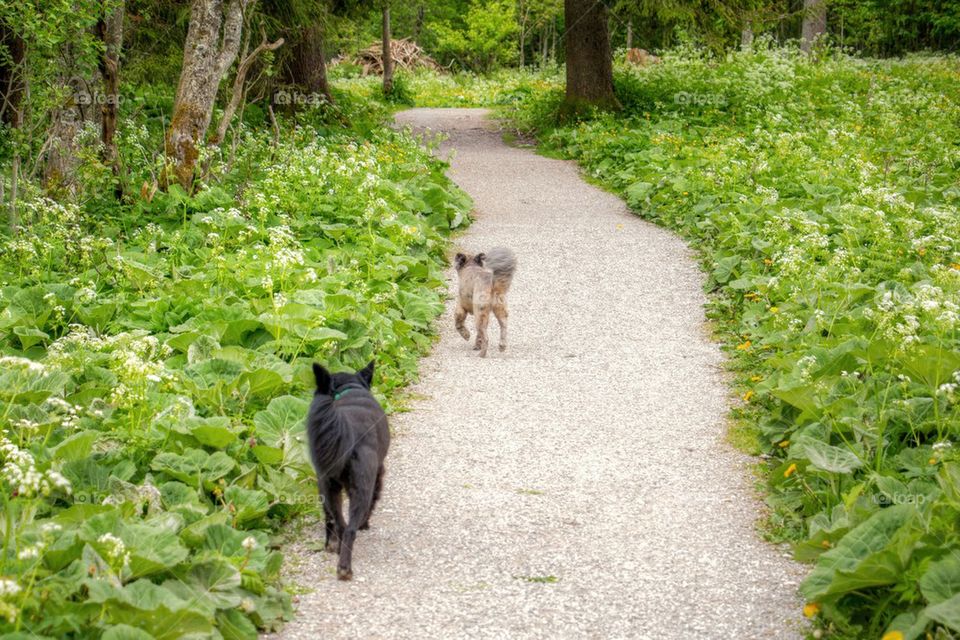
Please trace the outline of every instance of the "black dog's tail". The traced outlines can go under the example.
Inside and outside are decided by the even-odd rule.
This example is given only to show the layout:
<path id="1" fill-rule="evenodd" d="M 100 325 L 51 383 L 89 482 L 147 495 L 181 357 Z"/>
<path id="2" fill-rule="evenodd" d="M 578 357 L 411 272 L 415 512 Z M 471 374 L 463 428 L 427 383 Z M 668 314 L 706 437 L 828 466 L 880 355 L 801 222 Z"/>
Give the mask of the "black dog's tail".
<path id="1" fill-rule="evenodd" d="M 348 426 L 343 419 L 333 407 L 333 397 L 317 395 L 310 408 L 307 425 L 310 458 L 319 477 L 324 471 L 333 469 L 349 457 L 354 444 L 349 432 Z"/>

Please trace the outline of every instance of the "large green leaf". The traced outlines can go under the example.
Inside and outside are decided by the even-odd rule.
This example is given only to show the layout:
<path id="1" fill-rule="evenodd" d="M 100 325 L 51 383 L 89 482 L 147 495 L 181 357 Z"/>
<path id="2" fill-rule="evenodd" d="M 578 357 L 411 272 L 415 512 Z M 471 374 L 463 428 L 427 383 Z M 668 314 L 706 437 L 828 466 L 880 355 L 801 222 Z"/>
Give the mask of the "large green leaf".
<path id="1" fill-rule="evenodd" d="M 142 577 L 170 569 L 187 558 L 188 550 L 182 545 L 176 532 L 159 528 L 146 524 L 127 525 L 123 538 L 126 543 L 130 553 L 130 559 L 129 566 L 134 577 Z"/>
<path id="2" fill-rule="evenodd" d="M 799 438 L 791 448 L 791 456 L 795 458 L 794 451 L 798 449 L 802 451 L 810 463 L 810 467 L 820 471 L 844 474 L 849 473 L 861 467 L 863 463 L 857 455 L 845 448 L 830 445 L 820 440 L 812 438 Z"/>
<path id="3" fill-rule="evenodd" d="M 949 599 L 934 605 L 929 606 L 923 610 L 923 614 L 929 618 L 946 626 L 954 631 L 960 632 L 960 592 Z"/>
<path id="4" fill-rule="evenodd" d="M 200 487 L 202 483 L 209 484 L 225 476 L 235 468 L 236 464 L 233 458 L 221 451 L 210 454 L 198 449 L 189 449 L 181 455 L 167 452 L 159 454 L 152 461 L 151 468 L 164 473 L 191 486 Z"/>
<path id="5" fill-rule="evenodd" d="M 190 434 L 202 445 L 217 449 L 222 449 L 237 441 L 238 435 L 231 428 L 231 422 L 229 418 L 218 416 L 209 418 L 188 418 L 184 423 Z"/>
<path id="6" fill-rule="evenodd" d="M 73 461 L 85 458 L 89 455 L 93 445 L 100 435 L 100 432 L 90 430 L 71 435 L 51 450 L 51 454 L 55 459 L 65 461 Z"/>
<path id="7" fill-rule="evenodd" d="M 101 636 L 101 640 L 155 640 L 154 636 L 142 629 L 124 624 L 120 624 L 109 627 Z"/>
<path id="8" fill-rule="evenodd" d="M 217 623 L 219 631 L 225 640 L 256 640 L 258 637 L 257 627 L 244 615 L 238 610 L 235 609 L 218 612 L 217 617 Z"/>
<path id="9" fill-rule="evenodd" d="M 822 598 L 873 586 L 892 584 L 899 578 L 909 554 L 910 545 L 904 544 L 909 541 L 904 537 L 898 540 L 899 536 L 908 530 L 916 512 L 914 505 L 897 505 L 879 511 L 845 535 L 835 547 L 820 556 L 814 569 L 801 585 L 801 591 L 808 601 L 817 601 Z"/>
<path id="10" fill-rule="evenodd" d="M 240 572 L 229 562 L 223 558 L 215 557 L 193 565 L 185 572 L 178 573 L 177 578 L 164 581 L 163 586 L 194 608 L 199 610 L 211 617 L 217 609 L 238 607 L 242 599 L 242 593 L 239 589 L 241 582 Z"/>
<path id="11" fill-rule="evenodd" d="M 257 443 L 283 451 L 283 466 L 305 462 L 304 450 L 305 419 L 309 405 L 308 401 L 292 396 L 282 396 L 272 400 L 266 409 L 255 414 L 254 421 Z M 260 453 L 269 456 L 268 450 Z"/>
<path id="12" fill-rule="evenodd" d="M 261 491 L 232 486 L 224 492 L 224 499 L 233 513 L 237 525 L 244 525 L 261 517 L 266 514 L 269 508 L 269 500 L 267 494 Z"/>
<path id="13" fill-rule="evenodd" d="M 960 593 L 960 552 L 954 549 L 945 556 L 931 565 L 921 578 L 919 583 L 921 591 L 930 604 L 938 604 L 947 600 Z"/>

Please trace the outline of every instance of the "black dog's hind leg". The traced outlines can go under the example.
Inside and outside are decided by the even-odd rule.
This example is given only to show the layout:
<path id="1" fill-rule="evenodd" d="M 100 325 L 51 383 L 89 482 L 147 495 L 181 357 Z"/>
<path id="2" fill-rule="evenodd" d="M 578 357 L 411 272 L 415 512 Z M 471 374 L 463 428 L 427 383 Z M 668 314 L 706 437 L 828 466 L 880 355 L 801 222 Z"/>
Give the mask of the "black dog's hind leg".
<path id="1" fill-rule="evenodd" d="M 352 551 L 359 526 L 368 520 L 376 481 L 376 476 L 372 469 L 377 469 L 377 462 L 375 458 L 369 459 L 375 455 L 371 452 L 364 456 L 361 452 L 351 466 L 351 477 L 349 483 L 349 518 L 341 540 L 337 577 L 341 580 L 352 580 Z"/>
<path id="2" fill-rule="evenodd" d="M 325 545 L 326 551 L 335 553 L 339 552 L 340 544 L 345 526 L 342 513 L 342 486 L 336 479 L 326 479 L 318 482 L 324 509 L 326 534 Z"/>
<path id="3" fill-rule="evenodd" d="M 381 465 L 378 470 L 369 511 L 365 520 L 359 528 L 361 530 L 365 530 L 369 528 L 369 521 L 381 493 L 385 469 L 383 465 Z"/>

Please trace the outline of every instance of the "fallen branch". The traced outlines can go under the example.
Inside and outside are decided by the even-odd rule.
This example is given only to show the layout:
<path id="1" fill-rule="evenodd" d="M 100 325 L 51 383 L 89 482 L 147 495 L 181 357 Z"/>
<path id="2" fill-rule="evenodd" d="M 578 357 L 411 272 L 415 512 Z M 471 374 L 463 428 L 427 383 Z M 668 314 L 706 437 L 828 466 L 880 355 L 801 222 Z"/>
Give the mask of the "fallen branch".
<path id="1" fill-rule="evenodd" d="M 215 135 L 211 143 L 218 146 L 224 139 L 233 117 L 245 96 L 245 77 L 256 58 L 264 52 L 275 50 L 284 44 L 284 38 L 279 38 L 275 43 L 269 43 L 264 35 L 262 42 L 248 55 L 244 56 L 237 70 L 232 90 L 231 99 L 226 108 Z"/>

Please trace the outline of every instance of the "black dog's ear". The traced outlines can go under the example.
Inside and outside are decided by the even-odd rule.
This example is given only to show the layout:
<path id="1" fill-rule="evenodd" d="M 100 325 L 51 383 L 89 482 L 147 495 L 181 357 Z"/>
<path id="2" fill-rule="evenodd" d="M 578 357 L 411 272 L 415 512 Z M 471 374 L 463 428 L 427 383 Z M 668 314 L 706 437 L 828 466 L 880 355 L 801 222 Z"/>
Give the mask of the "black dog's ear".
<path id="1" fill-rule="evenodd" d="M 474 257 L 474 261 L 477 265 L 482 266 L 483 266 L 483 262 L 486 258 L 485 253 L 479 253 Z"/>
<path id="2" fill-rule="evenodd" d="M 372 384 L 375 366 L 375 361 L 371 360 L 363 369 L 357 372 L 358 375 L 368 388 L 371 388 Z"/>
<path id="3" fill-rule="evenodd" d="M 316 380 L 317 388 L 317 392 L 323 395 L 329 395 L 331 388 L 331 377 L 328 371 L 324 367 L 317 363 L 313 363 L 313 372 Z"/>
<path id="4" fill-rule="evenodd" d="M 465 265 L 467 258 L 465 254 L 461 253 L 457 253 L 454 260 L 455 266 L 457 270 L 461 269 Z"/>

